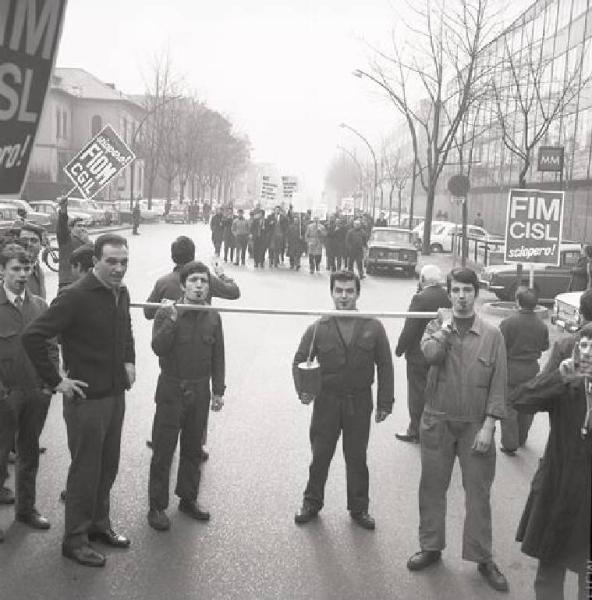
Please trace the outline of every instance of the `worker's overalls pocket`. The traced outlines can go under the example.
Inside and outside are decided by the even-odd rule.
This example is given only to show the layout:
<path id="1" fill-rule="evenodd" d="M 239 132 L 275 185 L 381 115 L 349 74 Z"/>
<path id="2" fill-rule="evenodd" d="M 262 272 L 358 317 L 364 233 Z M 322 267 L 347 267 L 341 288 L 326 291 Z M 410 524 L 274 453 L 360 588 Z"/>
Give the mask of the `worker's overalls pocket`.
<path id="1" fill-rule="evenodd" d="M 180 397 L 182 394 L 178 383 L 161 375 L 158 380 L 155 395 L 155 402 L 158 404 L 173 404 L 178 402 Z"/>
<path id="2" fill-rule="evenodd" d="M 472 377 L 476 388 L 489 388 L 493 370 L 494 363 L 486 358 L 478 357 L 473 369 Z"/>
<path id="3" fill-rule="evenodd" d="M 441 419 L 433 415 L 424 412 L 421 419 L 419 430 L 420 441 L 422 446 L 423 447 L 430 450 L 437 450 L 441 448 L 442 433 L 444 425 Z"/>
<path id="4" fill-rule="evenodd" d="M 372 357 L 374 353 L 374 339 L 370 337 L 368 338 L 362 337 L 357 340 L 356 344 L 356 348 L 361 355 L 365 357 Z"/>
<path id="5" fill-rule="evenodd" d="M 318 351 L 317 355 L 319 363 L 322 365 L 323 370 L 328 371 L 332 371 L 338 369 L 341 365 L 340 354 L 336 346 L 333 344 L 325 342 L 318 342 Z"/>

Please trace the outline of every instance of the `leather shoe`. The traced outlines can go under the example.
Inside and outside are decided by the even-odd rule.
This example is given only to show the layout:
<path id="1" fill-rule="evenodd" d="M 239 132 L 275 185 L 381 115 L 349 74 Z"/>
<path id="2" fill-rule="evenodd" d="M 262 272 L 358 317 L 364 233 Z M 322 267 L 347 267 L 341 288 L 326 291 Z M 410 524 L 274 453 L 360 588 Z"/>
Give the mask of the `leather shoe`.
<path id="1" fill-rule="evenodd" d="M 483 576 L 491 587 L 497 591 L 504 592 L 509 591 L 509 585 L 504 575 L 499 570 L 497 566 L 493 561 L 478 564 L 478 570 Z"/>
<path id="2" fill-rule="evenodd" d="M 441 551 L 422 550 L 418 552 L 411 556 L 407 563 L 407 568 L 412 571 L 418 571 L 423 569 L 432 564 L 438 562 L 441 558 Z"/>
<path id="3" fill-rule="evenodd" d="M 50 523 L 48 519 L 39 514 L 37 510 L 33 509 L 31 512 L 22 514 L 16 514 L 15 519 L 20 522 L 26 524 L 35 529 L 42 530 L 48 530 L 50 527 Z"/>
<path id="4" fill-rule="evenodd" d="M 151 449 L 153 448 L 153 444 L 152 440 L 146 440 L 146 446 Z"/>
<path id="5" fill-rule="evenodd" d="M 195 501 L 191 501 L 181 500 L 179 503 L 179 510 L 194 519 L 200 521 L 210 521 L 210 513 L 201 509 Z"/>
<path id="6" fill-rule="evenodd" d="M 165 531 L 170 529 L 170 520 L 164 510 L 150 509 L 147 518 L 149 525 L 154 529 L 160 531 Z"/>
<path id="7" fill-rule="evenodd" d="M 0 504 L 6 505 L 10 505 L 15 503 L 15 497 L 13 492 L 10 488 L 6 487 L 0 487 Z"/>
<path id="8" fill-rule="evenodd" d="M 205 447 L 202 447 L 201 450 L 200 457 L 200 461 L 203 462 L 207 461 L 209 458 L 209 453 Z"/>
<path id="9" fill-rule="evenodd" d="M 512 457 L 516 455 L 516 450 L 511 450 L 507 449 L 504 447 L 500 447 L 500 451 L 508 456 L 510 456 Z"/>
<path id="10" fill-rule="evenodd" d="M 131 545 L 131 540 L 122 534 L 118 534 L 111 529 L 89 533 L 89 540 L 93 541 L 97 541 L 115 548 L 127 548 Z"/>
<path id="11" fill-rule="evenodd" d="M 363 528 L 369 530 L 375 530 L 375 522 L 374 518 L 369 515 L 367 511 L 361 511 L 359 512 L 350 512 L 351 518 L 359 525 Z"/>
<path id="12" fill-rule="evenodd" d="M 313 509 L 305 504 L 301 506 L 301 507 L 295 515 L 294 519 L 296 524 L 304 524 L 309 522 L 314 519 L 318 516 L 318 510 Z"/>
<path id="13" fill-rule="evenodd" d="M 405 433 L 396 433 L 395 435 L 396 439 L 397 439 L 401 441 L 415 443 L 419 443 L 419 437 L 420 436 L 411 434 Z"/>
<path id="14" fill-rule="evenodd" d="M 75 561 L 84 566 L 95 567 L 104 567 L 106 562 L 106 557 L 97 551 L 89 545 L 85 545 L 73 548 L 62 544 L 62 555 Z"/>

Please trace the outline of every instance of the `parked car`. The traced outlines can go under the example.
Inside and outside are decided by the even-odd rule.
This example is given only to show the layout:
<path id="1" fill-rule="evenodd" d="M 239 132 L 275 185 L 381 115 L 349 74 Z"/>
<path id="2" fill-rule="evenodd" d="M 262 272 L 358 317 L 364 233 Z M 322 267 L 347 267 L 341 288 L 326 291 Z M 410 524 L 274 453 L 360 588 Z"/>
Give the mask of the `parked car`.
<path id="1" fill-rule="evenodd" d="M 42 227 L 46 230 L 49 230 L 51 223 L 49 216 L 44 214 L 35 212 L 29 203 L 20 199 L 9 199 L 3 198 L 0 200 L 2 204 L 6 204 L 14 206 L 18 209 L 24 210 L 26 214 L 26 219 L 38 226 Z"/>
<path id="2" fill-rule="evenodd" d="M 82 198 L 72 197 L 68 197 L 68 211 L 73 210 L 86 213 L 91 217 L 93 225 L 101 225 L 105 224 L 105 213 L 97 207 L 93 205 L 91 201 Z"/>
<path id="3" fill-rule="evenodd" d="M 149 209 L 147 199 L 140 200 L 141 220 L 143 222 L 157 222 L 161 219 L 162 214 L 158 208 L 153 207 Z"/>
<path id="4" fill-rule="evenodd" d="M 31 201 L 30 204 L 33 209 L 36 213 L 44 214 L 48 216 L 51 223 L 48 230 L 51 234 L 56 232 L 58 216 L 58 210 L 59 206 L 57 202 L 50 200 L 38 200 L 36 201 Z M 93 224 L 93 219 L 88 213 L 72 209 L 68 206 L 68 214 L 69 220 L 76 218 L 82 219 L 82 222 L 85 227 L 89 227 Z"/>
<path id="5" fill-rule="evenodd" d="M 400 271 L 410 277 L 414 276 L 417 263 L 417 250 L 414 244 L 415 234 L 407 229 L 386 227 L 374 227 L 368 242 L 368 252 L 364 261 L 366 270 L 370 274 L 380 271 L 386 271 L 391 272 Z"/>
<path id="6" fill-rule="evenodd" d="M 581 245 L 576 242 L 562 242 L 560 246 L 560 263 L 558 267 L 544 264 L 536 265 L 534 271 L 534 286 L 538 293 L 540 301 L 546 303 L 553 302 L 556 296 L 568 290 L 571 277 L 571 270 L 576 264 L 581 254 Z M 485 267 L 480 276 L 481 286 L 493 292 L 500 300 L 513 300 L 518 284 L 529 283 L 529 269 L 525 264 L 521 282 L 517 282 L 517 264 L 512 263 L 508 264 L 498 264 Z"/>
<path id="7" fill-rule="evenodd" d="M 580 299 L 583 292 L 578 292 L 569 292 L 558 294 L 555 299 L 553 310 L 550 320 L 554 324 L 562 331 L 573 333 L 581 326 L 581 316 L 579 310 Z"/>
<path id="8" fill-rule="evenodd" d="M 430 250 L 432 253 L 445 252 L 452 252 L 454 235 L 462 234 L 462 225 L 447 221 L 432 221 L 432 226 L 430 240 Z M 467 225 L 467 236 L 469 240 L 484 241 L 503 242 L 502 236 L 490 233 L 485 229 L 481 227 L 473 225 Z M 418 245 L 422 244 L 424 224 L 423 222 L 413 230 L 417 235 Z"/>
<path id="9" fill-rule="evenodd" d="M 402 228 L 413 229 L 420 225 L 425 221 L 425 217 L 421 216 L 414 216 L 412 220 L 410 220 L 410 215 L 406 214 L 402 214 L 398 227 Z"/>
<path id="10" fill-rule="evenodd" d="M 164 219 L 166 223 L 188 223 L 188 217 L 187 213 L 186 206 L 177 204 L 173 204 L 170 208 L 168 213 L 165 215 Z"/>
<path id="11" fill-rule="evenodd" d="M 17 211 L 17 207 L 11 204 L 3 204 L 0 199 L 0 235 L 5 234 L 10 230 L 14 228 L 16 221 L 20 220 L 20 218 Z"/>

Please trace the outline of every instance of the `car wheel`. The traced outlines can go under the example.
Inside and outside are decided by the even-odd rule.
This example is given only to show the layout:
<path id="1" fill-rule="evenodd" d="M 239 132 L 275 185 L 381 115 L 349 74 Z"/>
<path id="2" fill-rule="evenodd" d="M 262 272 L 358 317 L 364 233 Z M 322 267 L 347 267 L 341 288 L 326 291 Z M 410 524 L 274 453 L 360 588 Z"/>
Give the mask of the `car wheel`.
<path id="1" fill-rule="evenodd" d="M 439 253 L 443 252 L 443 248 L 441 244 L 437 243 L 435 243 L 430 245 L 430 251 L 433 253 Z"/>

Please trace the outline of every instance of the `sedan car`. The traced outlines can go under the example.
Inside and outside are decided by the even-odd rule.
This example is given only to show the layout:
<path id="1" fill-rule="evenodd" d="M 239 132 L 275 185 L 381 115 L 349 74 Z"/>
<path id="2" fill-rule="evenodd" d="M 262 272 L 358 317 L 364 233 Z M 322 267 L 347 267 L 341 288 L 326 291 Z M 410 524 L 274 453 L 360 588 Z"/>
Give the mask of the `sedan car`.
<path id="1" fill-rule="evenodd" d="M 571 271 L 581 255 L 581 245 L 576 242 L 562 242 L 560 246 L 560 266 L 556 266 L 540 264 L 535 265 L 534 274 L 534 287 L 537 291 L 541 302 L 549 303 L 553 302 L 556 296 L 568 290 L 571 278 Z M 483 270 L 480 280 L 481 286 L 490 290 L 501 300 L 513 300 L 518 286 L 529 282 L 529 268 L 525 266 L 519 282 L 517 276 L 517 264 L 512 263 L 491 265 Z"/>
<path id="2" fill-rule="evenodd" d="M 414 277 L 417 263 L 417 250 L 414 244 L 415 235 L 407 229 L 384 227 L 374 227 L 368 242 L 368 252 L 364 262 L 366 271 L 370 274 L 380 271 L 392 272 L 397 271 L 402 272 L 410 277 Z"/>
<path id="3" fill-rule="evenodd" d="M 42 227 L 47 231 L 51 226 L 51 222 L 49 216 L 35 212 L 29 203 L 20 199 L 10 199 L 2 198 L 1 202 L 4 204 L 9 204 L 14 206 L 18 209 L 22 209 L 26 214 L 25 219 L 36 225 Z"/>
<path id="4" fill-rule="evenodd" d="M 171 205 L 171 206 L 168 212 L 164 217 L 165 223 L 187 223 L 188 219 L 187 212 L 185 206 L 181 205 Z"/>
<path id="5" fill-rule="evenodd" d="M 557 326 L 562 331 L 573 333 L 582 325 L 582 319 L 579 310 L 580 299 L 583 292 L 570 292 L 559 294 L 555 298 L 553 310 L 551 317 L 551 322 Z"/>
<path id="6" fill-rule="evenodd" d="M 59 207 L 57 202 L 50 200 L 39 200 L 35 201 L 31 201 L 30 204 L 33 209 L 36 213 L 48 215 L 50 222 L 50 226 L 48 230 L 51 233 L 55 233 L 57 228 L 58 212 Z M 68 210 L 69 221 L 75 218 L 82 219 L 82 224 L 86 227 L 90 227 L 94 221 L 89 214 L 82 211 L 73 210 L 69 205 Z"/>

